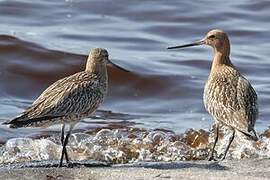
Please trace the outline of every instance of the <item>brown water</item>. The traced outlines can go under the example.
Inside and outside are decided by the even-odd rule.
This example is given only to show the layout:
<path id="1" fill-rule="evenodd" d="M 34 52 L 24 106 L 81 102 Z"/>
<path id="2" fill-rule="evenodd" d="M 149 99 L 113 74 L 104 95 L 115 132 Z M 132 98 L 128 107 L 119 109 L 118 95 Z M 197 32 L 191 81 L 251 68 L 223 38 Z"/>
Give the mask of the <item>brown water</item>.
<path id="1" fill-rule="evenodd" d="M 0 118 L 2 122 L 15 116 L 26 108 L 45 88 L 58 79 L 74 73 L 83 69 L 89 51 L 95 47 L 102 47 L 108 49 L 112 61 L 131 71 L 127 73 L 109 66 L 109 75 L 110 87 L 108 97 L 93 119 L 87 119 L 78 125 L 76 131 L 89 130 L 97 132 L 101 129 L 110 127 L 119 128 L 142 128 L 148 131 L 155 129 L 164 129 L 179 133 L 185 132 L 188 128 L 203 129 L 208 130 L 213 122 L 203 107 L 202 99 L 203 87 L 208 75 L 211 64 L 212 50 L 208 47 L 196 47 L 178 51 L 168 51 L 165 47 L 201 39 L 207 31 L 214 28 L 220 28 L 228 32 L 232 45 L 231 60 L 250 81 L 258 93 L 259 101 L 260 115 L 255 128 L 262 133 L 269 125 L 270 112 L 269 108 L 270 96 L 270 63 L 269 59 L 270 37 L 270 5 L 270 1 L 249 1 L 245 0 L 233 1 L 227 1 L 223 5 L 213 1 L 182 2 L 177 0 L 167 1 L 146 0 L 142 1 L 128 1 L 122 0 L 112 1 L 100 0 L 32 1 L 28 0 L 14 1 L 0 0 Z M 0 140 L 3 142 L 12 137 L 37 137 L 50 135 L 60 131 L 58 127 L 44 130 L 38 129 L 10 129 L 0 126 Z"/>

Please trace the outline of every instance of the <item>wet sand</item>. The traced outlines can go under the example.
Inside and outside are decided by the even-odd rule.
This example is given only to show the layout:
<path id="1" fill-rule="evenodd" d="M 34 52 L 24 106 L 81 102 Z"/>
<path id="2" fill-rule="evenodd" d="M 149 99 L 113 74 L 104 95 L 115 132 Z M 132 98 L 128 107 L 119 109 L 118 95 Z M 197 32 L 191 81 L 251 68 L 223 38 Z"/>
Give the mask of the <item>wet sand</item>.
<path id="1" fill-rule="evenodd" d="M 116 179 L 114 180 L 123 179 L 231 179 L 270 179 L 270 159 L 250 159 L 248 160 L 226 160 L 222 162 L 194 161 L 187 161 L 168 163 L 149 163 L 139 164 L 119 165 L 115 165 L 111 167 L 92 167 L 60 168 L 1 168 L 0 179 L 37 179 L 41 180 L 46 179 L 46 180 L 65 179 L 87 179 L 85 180 L 94 179 Z"/>

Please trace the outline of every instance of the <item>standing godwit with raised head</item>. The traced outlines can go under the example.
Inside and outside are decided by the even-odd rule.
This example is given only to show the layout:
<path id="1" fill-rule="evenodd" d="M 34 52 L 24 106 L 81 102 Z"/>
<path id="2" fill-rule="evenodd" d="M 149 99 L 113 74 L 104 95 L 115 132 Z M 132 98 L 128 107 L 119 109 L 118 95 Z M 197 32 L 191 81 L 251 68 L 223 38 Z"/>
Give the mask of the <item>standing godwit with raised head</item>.
<path id="1" fill-rule="evenodd" d="M 107 93 L 108 83 L 108 78 L 106 64 L 111 62 L 108 57 L 109 57 L 107 50 L 100 48 L 93 49 L 88 58 L 85 70 L 59 80 L 54 83 L 45 90 L 29 108 L 24 111 L 21 115 L 10 121 L 3 123 L 5 124 L 9 124 L 11 128 L 28 127 L 47 127 L 54 124 L 63 123 L 61 134 L 62 152 L 59 167 L 62 167 L 64 155 L 67 163 L 69 164 L 69 160 L 66 148 L 67 143 L 75 124 L 79 122 L 83 118 L 87 117 L 95 111 L 103 101 Z M 66 137 L 64 137 L 65 124 L 69 124 L 70 126 Z M 114 64 L 114 65 L 123 70 L 122 68 Z"/>
<path id="2" fill-rule="evenodd" d="M 230 57 L 230 43 L 227 34 L 223 30 L 215 29 L 208 32 L 202 40 L 192 43 L 179 46 L 170 47 L 167 49 L 175 49 L 206 44 L 210 46 L 214 49 L 214 56 L 210 73 L 204 89 L 204 94 L 203 99 L 206 110 L 213 116 L 216 126 L 216 136 L 209 160 L 215 160 L 214 155 L 215 147 L 218 140 L 219 130 L 220 124 L 228 126 L 233 132 L 225 151 L 224 156 L 220 159 L 224 160 L 235 135 L 235 130 L 236 130 L 253 139 L 253 140 L 257 140 L 258 138 L 254 129 L 255 122 L 258 115 L 257 96 L 255 91 L 247 79 L 244 78 L 231 62 Z"/>

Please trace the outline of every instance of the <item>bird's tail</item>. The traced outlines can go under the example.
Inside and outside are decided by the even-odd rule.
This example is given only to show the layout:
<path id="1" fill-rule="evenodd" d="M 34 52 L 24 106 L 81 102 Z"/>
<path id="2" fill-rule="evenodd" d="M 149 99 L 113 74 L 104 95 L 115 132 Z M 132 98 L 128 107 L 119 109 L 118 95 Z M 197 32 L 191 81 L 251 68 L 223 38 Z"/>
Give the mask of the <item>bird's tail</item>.
<path id="1" fill-rule="evenodd" d="M 24 115 L 21 115 L 13 119 L 6 121 L 3 123 L 1 124 L 5 125 L 9 125 L 10 128 L 17 128 L 22 127 L 24 123 L 23 122 L 26 117 L 26 115 L 22 114 Z M 23 123 L 20 123 L 21 122 Z"/>
<path id="2" fill-rule="evenodd" d="M 26 115 L 25 114 L 21 115 L 11 120 L 7 121 L 1 124 L 8 125 L 9 125 L 10 128 L 17 128 L 31 126 L 31 124 L 33 124 L 47 120 L 55 119 L 56 118 L 63 117 L 61 116 L 46 116 L 30 118 Z"/>
<path id="3" fill-rule="evenodd" d="M 240 130 L 241 134 L 242 133 L 249 138 L 255 141 L 258 141 L 259 139 L 259 138 L 255 130 L 253 129 L 249 132 L 245 132 Z"/>

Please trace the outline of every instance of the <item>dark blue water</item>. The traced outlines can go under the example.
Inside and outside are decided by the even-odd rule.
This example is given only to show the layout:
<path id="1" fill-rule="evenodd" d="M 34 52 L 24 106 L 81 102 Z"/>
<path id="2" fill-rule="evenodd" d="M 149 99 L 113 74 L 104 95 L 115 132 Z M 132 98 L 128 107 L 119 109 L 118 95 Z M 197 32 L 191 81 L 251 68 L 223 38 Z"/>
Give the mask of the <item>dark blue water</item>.
<path id="1" fill-rule="evenodd" d="M 120 0 L 115 1 L 103 0 L 29 1 L 31 0 L 8 1 L 0 0 L 0 119 L 5 120 L 13 117 L 24 110 L 48 86 L 59 78 L 72 74 L 83 69 L 88 54 L 93 47 L 102 47 L 108 49 L 112 61 L 129 70 L 129 74 L 109 66 L 110 88 L 108 96 L 97 115 L 100 119 L 96 120 L 88 119 L 78 125 L 76 130 L 110 126 L 122 124 L 131 127 L 141 127 L 149 129 L 162 128 L 182 132 L 189 128 L 200 128 L 209 129 L 212 122 L 211 118 L 203 107 L 202 98 L 204 84 L 208 76 L 212 58 L 212 50 L 208 47 L 196 47 L 178 51 L 166 51 L 167 46 L 180 44 L 200 39 L 211 29 L 216 28 L 224 29 L 228 33 L 232 44 L 231 51 L 231 58 L 233 62 L 247 79 L 252 83 L 258 94 L 259 100 L 260 115 L 255 127 L 260 133 L 269 126 L 270 103 L 270 42 L 270 1 L 249 1 L 245 0 L 220 2 L 208 1 L 185 2 L 176 0 L 166 1 L 147 0 L 143 1 L 134 0 L 130 1 Z M 47 130 L 29 129 L 10 130 L 4 126 L 0 126 L 0 133 L 2 141 L 10 137 L 29 136 L 37 136 L 43 133 L 48 134 Z"/>

